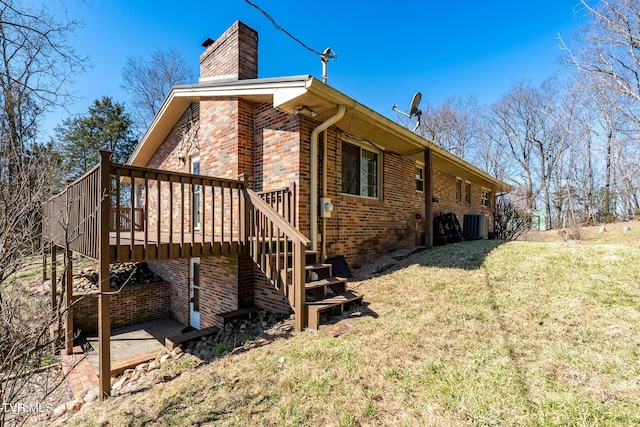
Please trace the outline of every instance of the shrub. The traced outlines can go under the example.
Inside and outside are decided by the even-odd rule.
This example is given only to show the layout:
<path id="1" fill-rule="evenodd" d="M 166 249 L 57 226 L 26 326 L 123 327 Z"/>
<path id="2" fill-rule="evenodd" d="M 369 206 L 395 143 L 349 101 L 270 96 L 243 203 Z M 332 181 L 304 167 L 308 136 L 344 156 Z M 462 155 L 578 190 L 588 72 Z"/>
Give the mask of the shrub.
<path id="1" fill-rule="evenodd" d="M 513 240 L 517 238 L 525 232 L 531 229 L 531 215 L 513 204 L 509 199 L 507 195 L 497 196 L 493 211 L 494 225 L 494 232 L 497 239 L 508 240 Z"/>

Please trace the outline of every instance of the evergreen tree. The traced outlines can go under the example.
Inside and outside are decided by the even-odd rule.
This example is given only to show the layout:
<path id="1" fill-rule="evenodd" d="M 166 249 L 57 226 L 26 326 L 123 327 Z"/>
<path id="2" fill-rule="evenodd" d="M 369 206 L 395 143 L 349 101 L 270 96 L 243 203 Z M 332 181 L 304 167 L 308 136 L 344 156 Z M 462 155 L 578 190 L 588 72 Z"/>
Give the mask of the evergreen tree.
<path id="1" fill-rule="evenodd" d="M 66 178 L 74 179 L 82 175 L 100 161 L 98 151 L 101 149 L 113 151 L 112 160 L 117 163 L 125 163 L 136 146 L 137 140 L 132 130 L 132 121 L 123 104 L 113 101 L 110 97 L 106 96 L 101 99 L 97 99 L 89 109 L 87 114 L 65 120 L 62 125 L 56 127 L 56 135 L 59 148 L 63 161 L 63 170 Z"/>

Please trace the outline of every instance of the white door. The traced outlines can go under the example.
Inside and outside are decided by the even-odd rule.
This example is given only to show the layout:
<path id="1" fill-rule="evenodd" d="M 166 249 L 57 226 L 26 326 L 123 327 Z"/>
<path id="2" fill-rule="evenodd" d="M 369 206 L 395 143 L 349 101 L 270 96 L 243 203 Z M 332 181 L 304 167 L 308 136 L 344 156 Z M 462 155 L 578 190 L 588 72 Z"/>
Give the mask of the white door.
<path id="1" fill-rule="evenodd" d="M 192 258 L 190 261 L 190 326 L 196 329 L 200 329 L 200 258 Z"/>

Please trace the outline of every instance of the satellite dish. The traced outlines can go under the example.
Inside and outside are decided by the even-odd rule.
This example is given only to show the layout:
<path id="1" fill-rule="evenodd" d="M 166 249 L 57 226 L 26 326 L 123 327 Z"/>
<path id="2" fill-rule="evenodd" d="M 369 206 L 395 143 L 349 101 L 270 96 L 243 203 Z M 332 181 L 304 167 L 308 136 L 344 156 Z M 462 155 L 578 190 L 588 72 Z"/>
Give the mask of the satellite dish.
<path id="1" fill-rule="evenodd" d="M 416 92 L 413 97 L 411 101 L 409 112 L 408 114 L 398 109 L 396 104 L 392 105 L 392 110 L 393 110 L 410 119 L 415 116 L 417 117 L 417 121 L 412 131 L 414 133 L 420 124 L 420 120 L 422 112 L 419 110 L 419 106 L 422 97 L 421 92 Z"/>
<path id="2" fill-rule="evenodd" d="M 421 114 L 418 108 L 418 107 L 421 101 L 422 96 L 420 92 L 416 92 L 413 97 L 410 106 L 410 111 L 409 115 L 412 116 Z"/>

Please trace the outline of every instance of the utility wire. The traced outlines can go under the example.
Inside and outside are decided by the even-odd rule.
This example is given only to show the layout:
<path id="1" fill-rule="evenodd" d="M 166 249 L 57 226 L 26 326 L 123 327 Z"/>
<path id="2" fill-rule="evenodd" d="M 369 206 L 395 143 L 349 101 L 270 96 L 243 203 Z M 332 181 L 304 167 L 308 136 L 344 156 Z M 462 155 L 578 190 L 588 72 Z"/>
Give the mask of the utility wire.
<path id="1" fill-rule="evenodd" d="M 248 4 L 256 9 L 264 15 L 267 19 L 271 21 L 275 28 L 283 32 L 287 35 L 306 49 L 315 54 L 321 57 L 327 55 L 313 49 L 307 45 L 299 39 L 294 36 L 284 28 L 277 23 L 274 18 L 256 4 L 249 0 L 245 0 Z"/>

